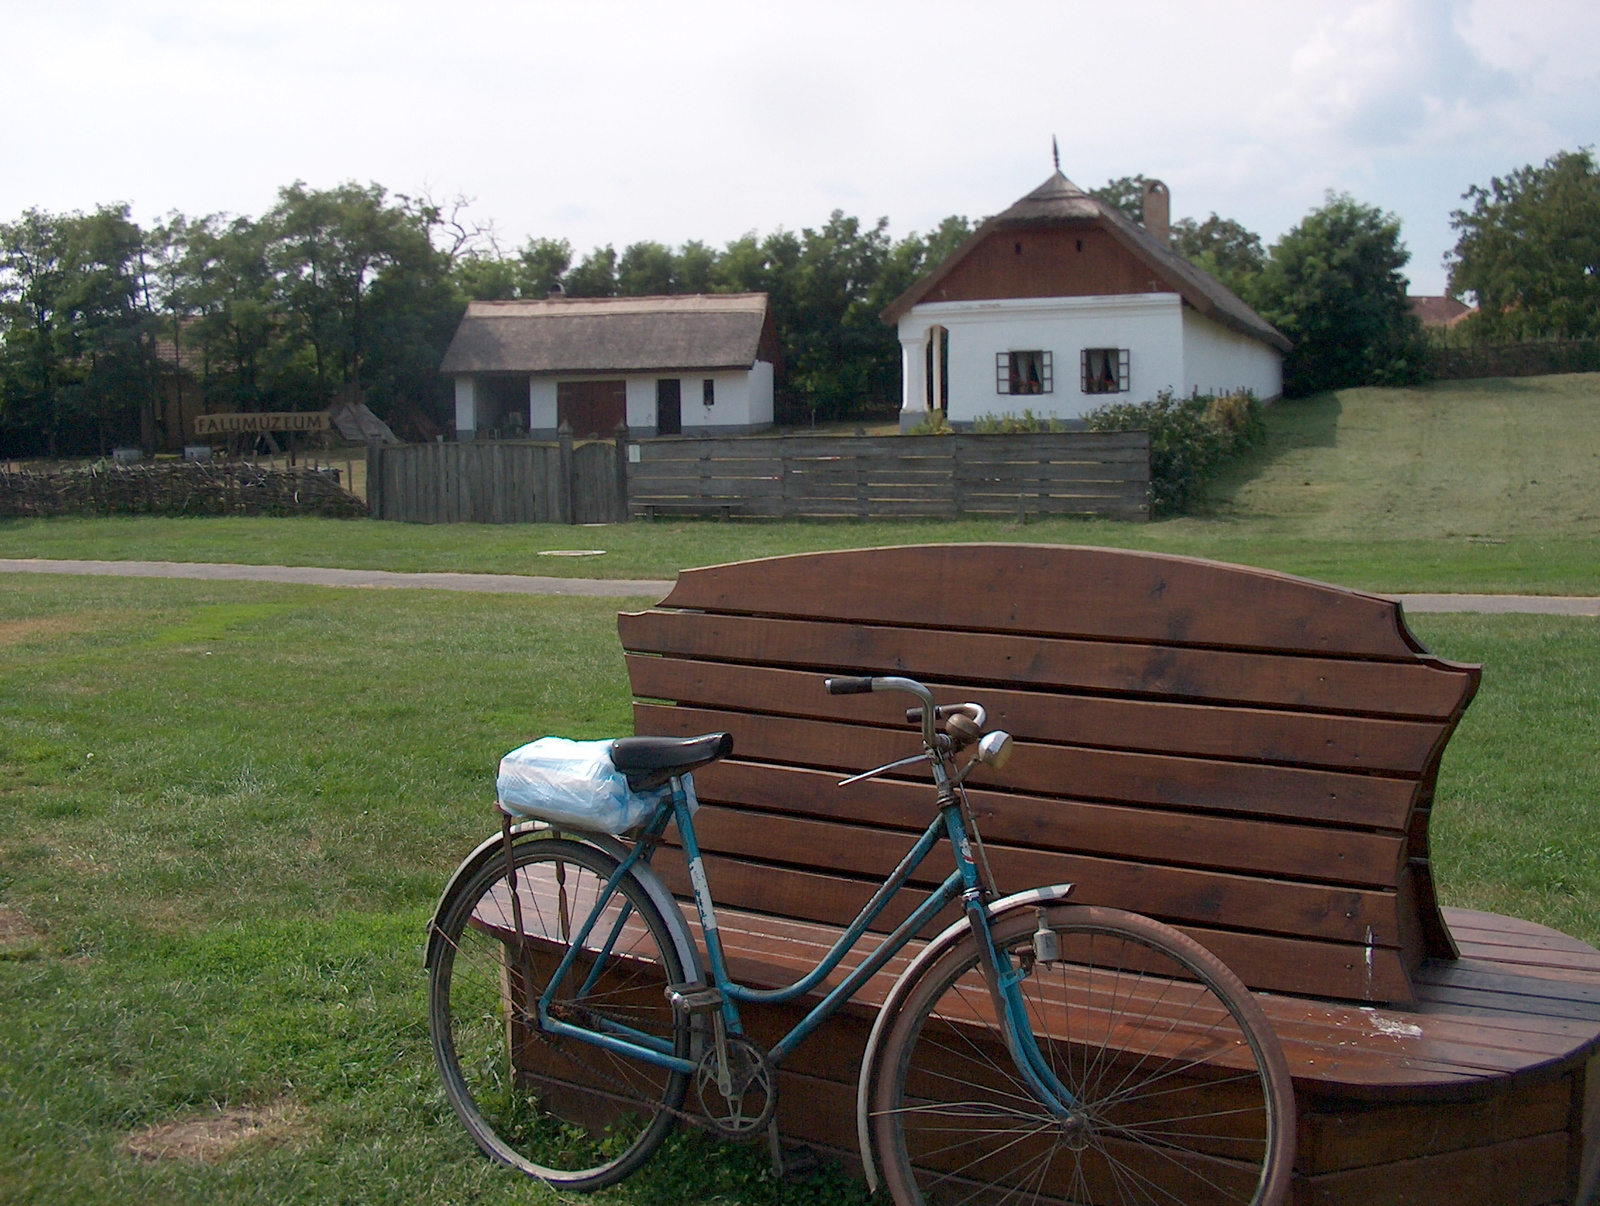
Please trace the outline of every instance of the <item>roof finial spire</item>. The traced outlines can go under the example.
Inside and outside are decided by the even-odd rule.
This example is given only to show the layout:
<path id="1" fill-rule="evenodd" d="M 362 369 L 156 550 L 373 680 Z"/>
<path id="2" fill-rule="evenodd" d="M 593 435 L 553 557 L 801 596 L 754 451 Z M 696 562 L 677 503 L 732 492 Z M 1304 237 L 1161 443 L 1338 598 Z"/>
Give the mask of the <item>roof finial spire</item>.
<path id="1" fill-rule="evenodd" d="M 1055 135 L 1053 133 L 1052 138 L 1052 153 L 1054 165 L 1056 172 L 1060 173 L 1060 164 L 1058 143 Z"/>

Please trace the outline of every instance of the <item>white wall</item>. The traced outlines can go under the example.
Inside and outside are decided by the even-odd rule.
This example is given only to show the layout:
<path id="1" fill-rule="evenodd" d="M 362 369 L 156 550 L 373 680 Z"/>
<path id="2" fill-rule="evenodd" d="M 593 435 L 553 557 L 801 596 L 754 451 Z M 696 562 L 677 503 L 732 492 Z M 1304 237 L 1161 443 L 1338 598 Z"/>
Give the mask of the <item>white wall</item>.
<path id="1" fill-rule="evenodd" d="M 657 380 L 677 376 L 681 383 L 681 418 L 685 434 L 713 434 L 722 431 L 742 433 L 771 426 L 773 419 L 773 365 L 758 360 L 750 370 L 720 371 L 685 371 L 674 374 L 624 375 L 626 390 L 626 421 L 631 431 L 647 436 L 654 433 L 657 420 Z M 534 376 L 530 380 L 529 429 L 534 438 L 553 438 L 558 423 L 557 386 L 559 381 L 617 380 L 617 373 Z M 715 381 L 713 406 L 703 406 L 703 382 L 708 376 Z"/>
<path id="2" fill-rule="evenodd" d="M 757 359 L 749 373 L 749 402 L 748 421 L 752 427 L 759 428 L 771 425 L 774 421 L 774 364 Z"/>
<path id="3" fill-rule="evenodd" d="M 1186 307 L 1175 292 L 1072 298 L 1010 299 L 920 304 L 899 321 L 903 372 L 902 428 L 926 414 L 925 350 L 930 328 L 941 325 L 948 330 L 948 419 L 959 424 L 986 414 L 1020 414 L 1025 408 L 1042 417 L 1073 419 L 1107 402 L 1150 400 L 1160 391 L 1226 393 L 1248 388 L 1264 401 L 1279 397 L 1282 389 L 1282 356 L 1274 347 L 1230 330 Z M 997 390 L 996 353 L 1045 349 L 1052 353 L 1052 393 L 1035 395 L 1011 395 Z M 1081 390 L 1080 355 L 1084 348 L 1126 348 L 1129 352 L 1129 389 L 1119 394 L 1086 394 Z"/>
<path id="4" fill-rule="evenodd" d="M 656 376 L 645 377 L 631 376 L 626 379 L 627 395 L 627 424 L 631 431 L 645 430 L 654 431 L 657 422 L 656 409 Z"/>
<path id="5" fill-rule="evenodd" d="M 531 376 L 529 384 L 529 416 L 528 427 L 531 435 L 538 435 L 545 432 L 554 433 L 558 425 L 556 382 L 554 378 Z"/>
<path id="6" fill-rule="evenodd" d="M 476 427 L 476 380 L 472 375 L 459 375 L 454 378 L 455 394 L 456 429 L 458 438 L 471 439 Z"/>
<path id="7" fill-rule="evenodd" d="M 1250 388 L 1261 401 L 1275 400 L 1282 394 L 1282 354 L 1275 348 L 1226 328 L 1190 308 L 1183 310 L 1183 338 L 1185 375 L 1184 392 L 1223 394 Z"/>
<path id="8" fill-rule="evenodd" d="M 902 403 L 907 411 L 923 412 L 926 386 L 921 382 L 922 346 L 932 325 L 948 329 L 948 418 L 953 422 L 969 422 L 984 414 L 1021 413 L 1025 408 L 1042 417 L 1071 419 L 1108 402 L 1145 400 L 1163 389 L 1181 390 L 1185 382 L 1181 301 L 1177 294 L 1156 293 L 1117 296 L 994 300 L 921 304 L 901 319 L 899 329 L 904 363 L 919 370 L 908 374 Z M 1015 395 L 997 392 L 996 353 L 1045 349 L 1052 353 L 1053 392 L 1039 395 Z M 1080 352 L 1098 346 L 1129 349 L 1129 390 L 1118 395 L 1086 394 L 1080 388 Z"/>

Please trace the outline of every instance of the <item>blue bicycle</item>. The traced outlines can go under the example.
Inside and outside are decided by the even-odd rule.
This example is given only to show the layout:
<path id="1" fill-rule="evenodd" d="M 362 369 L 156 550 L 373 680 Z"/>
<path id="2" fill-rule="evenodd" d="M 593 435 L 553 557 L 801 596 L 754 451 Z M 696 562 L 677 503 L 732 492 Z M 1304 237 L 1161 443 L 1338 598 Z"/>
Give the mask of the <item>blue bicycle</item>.
<path id="1" fill-rule="evenodd" d="M 729 977 L 683 777 L 732 752 L 731 736 L 618 739 L 610 758 L 636 790 L 671 786 L 652 816 L 624 842 L 614 835 L 510 820 L 463 863 L 443 895 L 430 929 L 427 956 L 431 1037 L 447 1096 L 476 1143 L 490 1157 L 554 1186 L 586 1192 L 616 1183 L 638 1169 L 681 1120 L 738 1140 L 774 1134 L 778 1064 L 949 905 L 959 903 L 963 918 L 923 946 L 889 992 L 868 1042 L 858 1094 L 858 1127 L 869 1181 L 882 1177 L 898 1206 L 938 1203 L 1280 1203 L 1286 1194 L 1294 1150 L 1294 1098 L 1285 1057 L 1256 1000 L 1218 958 L 1180 932 L 1136 913 L 1068 903 L 1069 884 L 997 896 L 962 784 L 977 764 L 1002 768 L 1013 749 L 1007 733 L 987 731 L 979 704 L 937 705 L 927 687 L 905 677 L 827 679 L 830 694 L 903 690 L 920 701 L 906 716 L 921 727 L 922 750 L 857 779 L 927 762 L 933 777 L 933 816 L 921 838 L 816 966 L 794 983 L 774 990 L 742 986 Z M 753 1043 L 741 1025 L 741 1004 L 792 1001 L 821 987 L 939 842 L 949 840 L 956 869 L 770 1050 Z M 688 869 L 705 950 L 694 939 L 681 908 L 649 864 L 672 822 Z"/>

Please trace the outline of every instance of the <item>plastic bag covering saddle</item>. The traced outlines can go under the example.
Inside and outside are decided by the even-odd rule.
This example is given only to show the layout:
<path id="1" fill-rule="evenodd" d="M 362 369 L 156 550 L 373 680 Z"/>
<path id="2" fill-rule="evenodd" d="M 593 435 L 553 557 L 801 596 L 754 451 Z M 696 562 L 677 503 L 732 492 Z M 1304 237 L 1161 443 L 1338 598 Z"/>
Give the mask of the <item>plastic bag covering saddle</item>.
<path id="1" fill-rule="evenodd" d="M 611 761 L 611 741 L 577 741 L 556 737 L 543 737 L 507 753 L 498 766 L 497 793 L 500 806 L 511 813 L 570 827 L 621 835 L 647 822 L 671 792 L 670 784 L 642 792 L 631 790 L 626 777 Z M 691 812 L 699 808 L 690 774 L 681 776 Z"/>

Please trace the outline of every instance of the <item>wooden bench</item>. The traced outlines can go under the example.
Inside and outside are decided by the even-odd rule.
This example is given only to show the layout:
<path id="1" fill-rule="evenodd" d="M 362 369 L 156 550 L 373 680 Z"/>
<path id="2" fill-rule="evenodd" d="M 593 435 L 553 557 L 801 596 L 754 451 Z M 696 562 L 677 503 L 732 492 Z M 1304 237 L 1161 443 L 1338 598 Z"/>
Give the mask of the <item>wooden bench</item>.
<path id="1" fill-rule="evenodd" d="M 1432 657 L 1409 632 L 1394 601 L 1265 571 L 1168 556 L 1075 547 L 954 545 L 811 554 L 686 571 L 656 609 L 619 617 L 640 734 L 734 733 L 733 757 L 697 773 L 698 831 L 735 976 L 768 986 L 788 982 L 853 914 L 927 821 L 928 788 L 915 772 L 838 788 L 837 779 L 910 752 L 915 743 L 897 696 L 826 696 L 824 673 L 906 673 L 929 683 L 941 700 L 977 699 L 1019 745 L 1005 773 L 974 775 L 972 799 L 1002 892 L 1067 880 L 1077 900 L 1143 911 L 1176 925 L 1218 953 L 1261 997 L 1290 1057 L 1300 1110 L 1297 1203 L 1587 1202 L 1600 1170 L 1600 951 L 1537 924 L 1437 906 L 1428 855 L 1428 824 L 1440 758 L 1479 681 L 1479 668 Z M 786 1134 L 849 1155 L 854 1147 L 854 1084 L 873 1010 L 903 961 L 897 961 L 782 1069 L 780 1120 Z M 770 1044 L 794 1021 L 796 1008 L 748 1009 L 751 1033 Z M 663 849 L 655 863 L 672 890 L 688 898 L 687 875 L 675 849 Z"/>
<path id="2" fill-rule="evenodd" d="M 636 513 L 649 522 L 653 522 L 658 518 L 676 517 L 683 518 L 717 518 L 728 520 L 744 509 L 739 499 L 720 502 L 706 500 L 696 501 L 684 500 L 680 501 L 649 501 L 636 504 Z"/>

